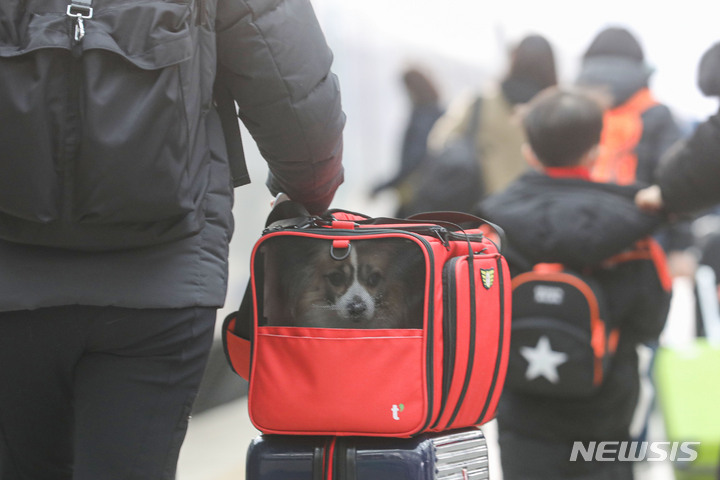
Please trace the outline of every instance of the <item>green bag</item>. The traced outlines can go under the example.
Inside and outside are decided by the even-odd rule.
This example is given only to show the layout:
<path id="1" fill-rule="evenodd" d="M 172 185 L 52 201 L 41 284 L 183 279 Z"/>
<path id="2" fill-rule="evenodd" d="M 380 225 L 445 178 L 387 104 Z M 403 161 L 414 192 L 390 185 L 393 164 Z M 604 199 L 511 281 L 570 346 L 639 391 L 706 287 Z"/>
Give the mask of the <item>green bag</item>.
<path id="1" fill-rule="evenodd" d="M 720 343 L 715 338 L 718 325 L 717 306 L 711 316 L 703 306 L 703 300 L 699 287 L 696 291 L 703 315 L 707 336 L 694 339 L 690 344 L 683 346 L 663 346 L 658 351 L 655 363 L 656 384 L 659 403 L 664 419 L 667 440 L 671 442 L 701 442 L 693 446 L 698 455 L 693 462 L 673 462 L 677 480 L 715 480 L 720 458 Z"/>

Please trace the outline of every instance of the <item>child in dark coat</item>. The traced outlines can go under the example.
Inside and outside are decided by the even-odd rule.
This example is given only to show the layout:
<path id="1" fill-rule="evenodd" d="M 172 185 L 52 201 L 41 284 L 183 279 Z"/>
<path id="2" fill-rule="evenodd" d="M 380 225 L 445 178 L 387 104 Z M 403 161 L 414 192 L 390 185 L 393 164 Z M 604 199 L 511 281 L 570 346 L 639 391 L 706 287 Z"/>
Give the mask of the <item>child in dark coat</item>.
<path id="1" fill-rule="evenodd" d="M 541 93 L 531 102 L 523 120 L 528 142 L 523 151 L 534 170 L 522 176 L 502 192 L 487 198 L 479 207 L 478 214 L 500 225 L 506 232 L 508 245 L 505 251 L 513 276 L 528 270 L 538 263 L 559 263 L 578 272 L 597 269 L 610 257 L 632 248 L 641 239 L 645 240 L 664 221 L 660 216 L 641 212 L 632 201 L 639 187 L 597 183 L 590 181 L 590 167 L 598 152 L 603 113 L 601 106 L 588 94 L 574 90 L 549 89 Z M 654 302 L 657 310 L 641 316 L 648 323 L 638 324 L 637 298 L 654 292 L 644 292 L 641 286 L 650 280 L 658 284 L 657 271 L 652 269 L 627 271 L 602 285 L 626 298 L 608 299 L 612 309 L 608 321 L 620 330 L 620 339 L 609 371 L 599 389 L 592 396 L 572 399 L 531 395 L 505 390 L 498 411 L 499 437 L 504 480 L 564 479 L 581 480 L 629 480 L 633 478 L 631 463 L 615 461 L 601 462 L 586 461 L 581 457 L 574 462 L 569 461 L 574 442 L 630 440 L 629 430 L 637 402 L 639 390 L 638 358 L 635 347 L 641 342 L 656 340 L 663 326 L 669 303 L 669 294 L 661 294 Z M 643 278 L 639 275 L 650 275 L 656 278 Z"/>

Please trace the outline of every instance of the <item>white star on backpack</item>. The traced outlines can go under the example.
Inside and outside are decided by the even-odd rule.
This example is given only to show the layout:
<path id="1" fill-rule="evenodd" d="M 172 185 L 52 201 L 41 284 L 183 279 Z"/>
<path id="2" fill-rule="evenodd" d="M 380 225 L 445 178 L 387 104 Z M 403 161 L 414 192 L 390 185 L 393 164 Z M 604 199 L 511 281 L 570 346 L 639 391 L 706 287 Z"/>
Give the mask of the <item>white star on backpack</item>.
<path id="1" fill-rule="evenodd" d="M 520 354 L 528 361 L 528 367 L 525 375 L 527 380 L 530 381 L 541 376 L 545 377 L 549 381 L 554 384 L 559 382 L 559 375 L 557 369 L 560 365 L 566 362 L 568 357 L 566 353 L 553 351 L 549 340 L 547 336 L 543 335 L 539 339 L 536 347 L 520 347 Z"/>

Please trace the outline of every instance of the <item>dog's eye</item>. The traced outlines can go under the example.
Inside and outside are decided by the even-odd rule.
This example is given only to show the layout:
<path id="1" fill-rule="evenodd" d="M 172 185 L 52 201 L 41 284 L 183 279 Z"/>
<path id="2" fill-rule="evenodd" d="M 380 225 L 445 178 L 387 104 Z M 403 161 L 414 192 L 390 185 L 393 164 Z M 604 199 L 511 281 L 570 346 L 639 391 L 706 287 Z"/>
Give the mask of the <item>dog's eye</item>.
<path id="1" fill-rule="evenodd" d="M 368 286 L 373 287 L 377 286 L 380 282 L 382 279 L 382 275 L 381 273 L 376 271 L 377 272 L 373 272 L 368 276 L 367 281 Z"/>
<path id="2" fill-rule="evenodd" d="M 344 275 L 340 272 L 336 271 L 331 273 L 327 275 L 326 276 L 331 285 L 335 287 L 340 287 L 344 285 Z"/>

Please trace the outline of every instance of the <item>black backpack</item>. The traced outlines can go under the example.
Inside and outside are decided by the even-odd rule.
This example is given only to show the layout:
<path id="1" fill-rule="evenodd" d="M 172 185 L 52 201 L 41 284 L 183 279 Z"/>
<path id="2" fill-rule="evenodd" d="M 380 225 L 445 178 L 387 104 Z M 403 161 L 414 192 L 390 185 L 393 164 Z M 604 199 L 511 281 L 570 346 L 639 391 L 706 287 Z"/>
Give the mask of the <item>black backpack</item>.
<path id="1" fill-rule="evenodd" d="M 565 269 L 560 264 L 539 264 L 532 270 L 513 277 L 511 347 L 505 388 L 517 392 L 555 397 L 580 397 L 592 395 L 602 383 L 610 366 L 619 338 L 619 331 L 608 326 L 608 310 L 603 289 L 593 278 Z"/>
<path id="2" fill-rule="evenodd" d="M 606 377 L 621 337 L 630 344 L 656 342 L 665 325 L 671 298 L 671 280 L 664 253 L 660 245 L 651 237 L 636 242 L 634 246 L 606 260 L 599 265 L 582 273 L 571 270 L 559 264 L 539 264 L 513 278 L 511 344 L 505 388 L 521 393 L 568 398 L 592 395 L 602 384 Z"/>
<path id="3" fill-rule="evenodd" d="M 0 2 L 0 197 L 0 238 L 14 242 L 86 250 L 107 250 L 153 245 L 190 236 L 202 230 L 211 156 L 227 156 L 218 115 L 212 107 L 215 58 L 214 26 L 208 15 L 209 0 L 28 0 Z"/>

